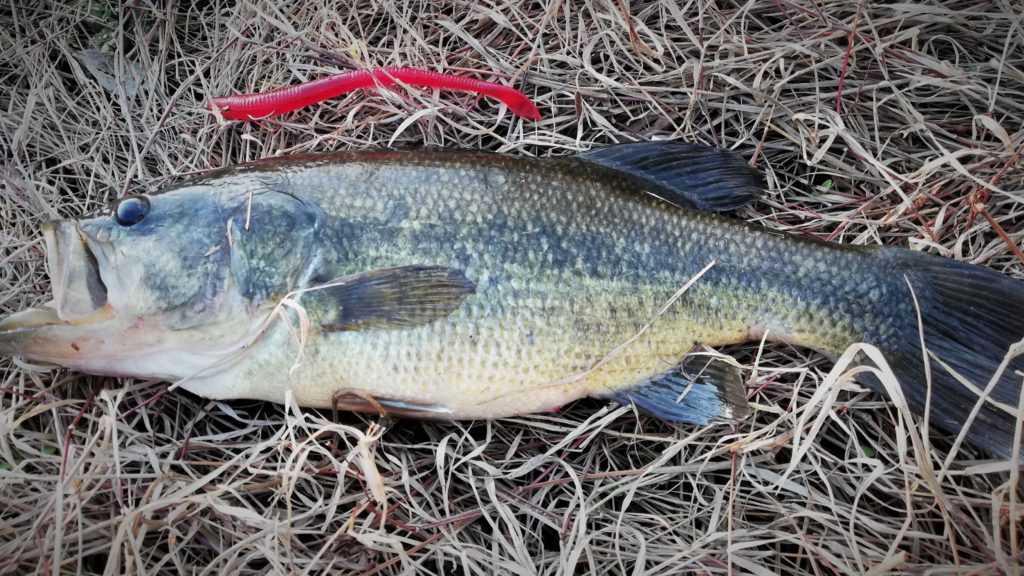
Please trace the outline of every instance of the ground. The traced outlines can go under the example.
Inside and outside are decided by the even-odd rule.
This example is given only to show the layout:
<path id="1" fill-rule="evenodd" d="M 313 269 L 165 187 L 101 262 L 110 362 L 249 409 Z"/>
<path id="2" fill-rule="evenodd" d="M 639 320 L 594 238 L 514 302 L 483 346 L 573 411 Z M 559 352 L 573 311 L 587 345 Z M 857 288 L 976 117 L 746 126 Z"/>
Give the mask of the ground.
<path id="1" fill-rule="evenodd" d="M 0 10 L 0 161 L 2 169 L 0 311 L 5 314 L 47 299 L 39 223 L 94 212 L 126 193 L 146 192 L 198 171 L 271 155 L 389 145 L 455 146 L 528 155 L 566 154 L 611 142 L 659 138 L 697 140 L 737 150 L 766 175 L 770 195 L 736 215 L 771 228 L 843 243 L 900 245 L 1023 276 L 1024 12 L 1019 3 L 937 0 L 922 3 L 589 1 L 440 3 L 390 0 L 354 4 L 271 0 L 115 4 L 15 0 Z M 744 363 L 755 416 L 734 427 L 671 425 L 601 401 L 578 402 L 557 413 L 490 422 L 428 423 L 296 409 L 255 402 L 210 402 L 153 382 L 108 379 L 32 368 L 3 359 L 0 372 L 0 571 L 60 573 L 459 573 L 918 573 L 935 564 L 945 572 L 1015 572 L 1022 561 L 1020 486 L 1017 469 L 936 437 L 928 447 L 912 440 L 924 424 L 904 413 L 898 400 L 871 394 L 850 380 L 846 370 L 805 349 L 751 345 L 725 349 Z M 468 75 L 514 86 L 537 100 L 543 119 L 523 121 L 494 101 L 463 93 L 408 89 L 356 93 L 277 119 L 247 124 L 220 121 L 204 109 L 210 96 L 265 90 L 348 69 L 400 64 Z M 87 64 L 106 60 L 111 75 L 95 74 Z"/>

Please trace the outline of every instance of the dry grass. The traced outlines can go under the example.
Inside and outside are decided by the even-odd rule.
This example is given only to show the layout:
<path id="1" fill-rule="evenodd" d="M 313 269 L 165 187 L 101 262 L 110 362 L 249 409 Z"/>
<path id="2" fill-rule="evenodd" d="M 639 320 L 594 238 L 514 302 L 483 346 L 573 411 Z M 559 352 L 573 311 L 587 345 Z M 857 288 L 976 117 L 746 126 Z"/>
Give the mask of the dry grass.
<path id="1" fill-rule="evenodd" d="M 1024 138 L 1024 15 L 1020 3 L 934 0 L 920 7 L 832 2 L 681 3 L 645 1 L 468 2 L 441 8 L 428 1 L 378 0 L 349 11 L 320 1 L 215 1 L 191 12 L 172 3 L 135 2 L 131 6 L 13 0 L 0 9 L 0 155 L 3 183 L 0 303 L 5 314 L 47 298 L 37 224 L 46 218 L 79 216 L 129 191 L 152 190 L 178 175 L 284 152 L 428 144 L 546 155 L 627 139 L 666 137 L 701 140 L 744 151 L 767 176 L 773 193 L 741 215 L 773 228 L 849 243 L 892 243 L 932 251 L 1024 276 L 1018 252 L 1024 231 L 1020 151 Z M 364 571 L 370 573 L 647 573 L 651 572 L 918 573 L 935 564 L 948 573 L 1015 572 L 1022 561 L 1019 477 L 1005 465 L 979 466 L 966 448 L 944 469 L 948 446 L 913 444 L 903 412 L 859 387 L 817 355 L 784 346 L 728 350 L 757 371 L 752 385 L 758 414 L 737 428 L 674 426 L 596 401 L 580 402 L 559 414 L 477 423 L 383 422 L 252 402 L 214 403 L 179 392 L 157 396 L 164 384 L 26 371 L 4 360 L 0 393 L 0 572 L 190 573 Z M 201 107 L 208 96 L 267 89 L 351 66 L 403 65 L 472 73 L 510 83 L 536 98 L 545 119 L 523 123 L 492 101 L 464 94 L 398 90 L 355 94 L 274 122 L 221 125 Z M 137 91 L 103 89 L 74 55 L 91 47 L 113 53 L 116 70 L 137 69 Z"/>

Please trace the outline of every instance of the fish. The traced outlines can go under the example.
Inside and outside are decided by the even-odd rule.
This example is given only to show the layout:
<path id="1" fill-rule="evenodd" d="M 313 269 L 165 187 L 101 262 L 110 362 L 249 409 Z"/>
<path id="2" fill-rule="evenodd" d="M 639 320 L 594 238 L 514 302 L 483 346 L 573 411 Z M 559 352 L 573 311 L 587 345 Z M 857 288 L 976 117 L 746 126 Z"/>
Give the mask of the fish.
<path id="1" fill-rule="evenodd" d="M 740 422 L 752 413 L 742 369 L 735 360 L 712 351 L 724 345 L 762 340 L 809 348 L 834 360 L 856 342 L 876 346 L 898 379 L 909 406 L 947 434 L 967 428 L 966 441 L 994 457 L 1010 457 L 1020 420 L 1021 357 L 1003 358 L 1024 335 L 1024 283 L 991 269 L 897 247 L 831 244 L 769 230 L 729 214 L 767 194 L 763 178 L 740 154 L 696 143 L 655 141 L 618 144 L 573 155 L 538 158 L 459 150 L 363 150 L 271 158 L 212 171 L 152 194 L 126 196 L 98 215 L 41 224 L 53 300 L 0 320 L 0 353 L 93 374 L 165 380 L 205 398 L 257 400 L 433 419 L 489 419 L 554 410 L 583 397 L 604 398 L 672 422 L 699 425 Z M 872 390 L 886 392 L 871 370 L 856 377 Z"/>

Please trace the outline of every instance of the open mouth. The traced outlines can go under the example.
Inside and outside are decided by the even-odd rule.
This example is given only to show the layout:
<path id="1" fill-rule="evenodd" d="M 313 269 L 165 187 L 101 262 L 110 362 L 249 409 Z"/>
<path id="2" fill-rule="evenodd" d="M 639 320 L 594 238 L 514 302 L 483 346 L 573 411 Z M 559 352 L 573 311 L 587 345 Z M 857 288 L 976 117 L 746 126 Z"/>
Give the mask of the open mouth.
<path id="1" fill-rule="evenodd" d="M 0 320 L 0 348 L 6 349 L 18 343 L 4 339 L 18 333 L 27 332 L 47 326 L 82 324 L 111 317 L 113 310 L 108 301 L 108 291 L 100 273 L 101 265 L 87 235 L 83 233 L 73 221 L 47 222 L 42 226 L 46 248 L 46 263 L 52 286 L 53 300 L 39 307 L 27 309 Z"/>
<path id="2" fill-rule="evenodd" d="M 108 298 L 108 291 L 100 273 L 100 266 L 90 240 L 73 221 L 59 221 L 44 224 L 43 229 L 46 246 L 48 272 L 50 276 L 54 300 L 52 304 L 60 320 L 72 322 L 93 316 L 105 308 Z"/>

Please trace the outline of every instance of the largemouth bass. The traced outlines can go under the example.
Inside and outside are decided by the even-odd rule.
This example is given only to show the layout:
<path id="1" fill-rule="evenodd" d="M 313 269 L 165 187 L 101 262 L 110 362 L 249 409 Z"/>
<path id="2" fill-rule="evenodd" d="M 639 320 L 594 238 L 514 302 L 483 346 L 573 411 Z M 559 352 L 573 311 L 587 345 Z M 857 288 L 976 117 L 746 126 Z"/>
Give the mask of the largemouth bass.
<path id="1" fill-rule="evenodd" d="M 692 350 L 763 338 L 808 347 L 834 358 L 855 342 L 869 342 L 883 351 L 914 410 L 924 412 L 930 367 L 932 423 L 952 432 L 970 424 L 969 441 L 997 456 L 1009 456 L 1017 423 L 1022 363 L 1015 359 L 983 396 L 1009 346 L 1024 337 L 1024 283 L 982 267 L 896 248 L 829 245 L 773 232 L 718 214 L 757 199 L 763 192 L 760 177 L 733 153 L 692 144 L 657 142 L 621 145 L 569 157 L 534 159 L 452 151 L 335 153 L 266 160 L 219 170 L 151 196 L 127 196 L 101 217 L 47 223 L 43 227 L 54 299 L 44 306 L 15 314 L 0 323 L 0 352 L 97 374 L 165 379 L 207 398 L 260 399 L 312 407 L 339 407 L 435 418 L 492 418 L 549 410 L 586 395 L 611 398 L 670 420 L 700 424 L 742 418 L 749 412 L 740 371 L 729 360 Z"/>

